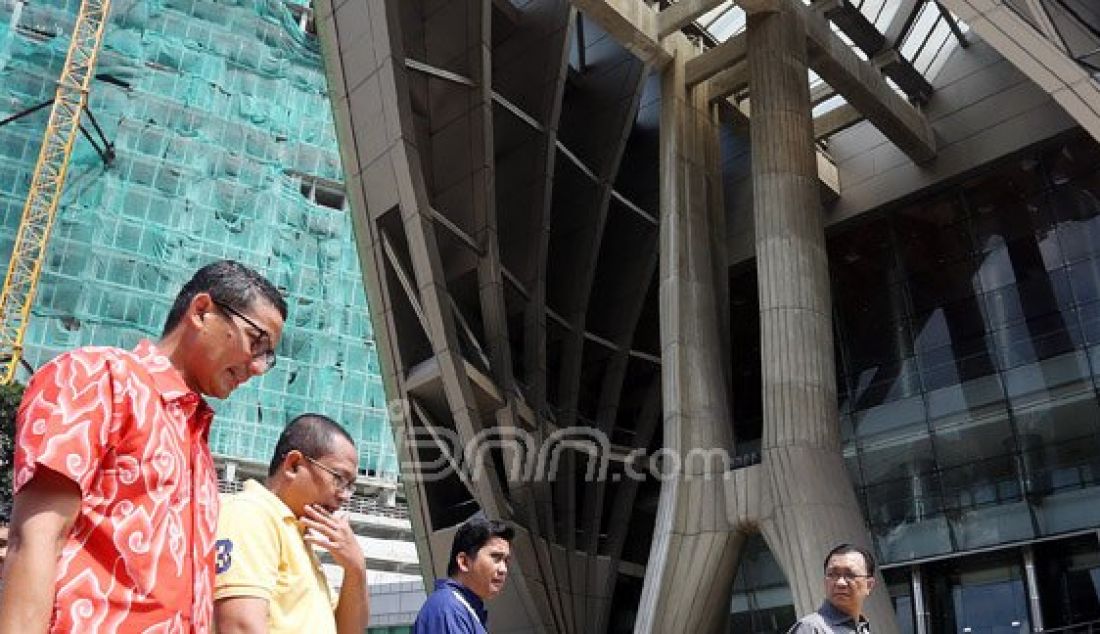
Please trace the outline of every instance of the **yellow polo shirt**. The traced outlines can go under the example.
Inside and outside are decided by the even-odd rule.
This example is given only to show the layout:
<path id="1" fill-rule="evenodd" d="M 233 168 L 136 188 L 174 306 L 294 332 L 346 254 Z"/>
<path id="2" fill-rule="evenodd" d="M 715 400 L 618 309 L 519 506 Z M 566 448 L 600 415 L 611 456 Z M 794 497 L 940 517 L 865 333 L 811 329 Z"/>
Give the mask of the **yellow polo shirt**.
<path id="1" fill-rule="evenodd" d="M 336 600 L 313 550 L 303 539 L 303 528 L 286 504 L 259 482 L 249 479 L 240 493 L 222 497 L 215 552 L 216 579 L 214 593 L 214 601 L 232 597 L 255 597 L 268 601 L 268 626 L 270 634 L 309 632 L 313 634 L 336 634 L 334 611 Z"/>

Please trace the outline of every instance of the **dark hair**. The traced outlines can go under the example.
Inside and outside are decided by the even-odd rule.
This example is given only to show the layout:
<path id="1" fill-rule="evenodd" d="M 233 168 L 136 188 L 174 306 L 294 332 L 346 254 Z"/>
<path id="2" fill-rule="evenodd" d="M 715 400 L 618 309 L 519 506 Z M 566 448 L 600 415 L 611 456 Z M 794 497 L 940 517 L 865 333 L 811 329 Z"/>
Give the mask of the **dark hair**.
<path id="1" fill-rule="evenodd" d="M 464 553 L 471 558 L 476 558 L 478 551 L 494 537 L 500 538 L 510 543 L 514 537 L 514 529 L 503 521 L 497 520 L 491 520 L 481 517 L 474 517 L 463 523 L 455 534 L 448 563 L 447 576 L 453 576 L 459 571 L 457 557 L 460 553 Z"/>
<path id="2" fill-rule="evenodd" d="M 190 303 L 197 294 L 206 292 L 216 301 L 242 312 L 248 310 L 258 298 L 262 298 L 279 311 L 284 321 L 287 316 L 287 304 L 276 288 L 263 276 L 241 263 L 230 260 L 223 260 L 208 264 L 197 271 L 178 293 L 165 321 L 162 336 L 166 335 L 176 328 Z"/>
<path id="3" fill-rule="evenodd" d="M 876 568 L 876 563 L 873 555 L 865 548 L 851 544 L 843 543 L 833 548 L 827 555 L 824 562 L 824 570 L 827 572 L 829 561 L 833 556 L 846 554 L 857 553 L 863 557 L 867 569 L 866 574 L 874 576 Z"/>
<path id="4" fill-rule="evenodd" d="M 339 436 L 345 438 L 354 446 L 354 440 L 346 430 L 332 419 L 322 414 L 306 413 L 296 417 L 285 427 L 278 439 L 273 457 L 269 466 L 268 476 L 273 476 L 289 452 L 296 449 L 303 454 L 312 458 L 319 458 L 332 451 L 335 438 Z"/>

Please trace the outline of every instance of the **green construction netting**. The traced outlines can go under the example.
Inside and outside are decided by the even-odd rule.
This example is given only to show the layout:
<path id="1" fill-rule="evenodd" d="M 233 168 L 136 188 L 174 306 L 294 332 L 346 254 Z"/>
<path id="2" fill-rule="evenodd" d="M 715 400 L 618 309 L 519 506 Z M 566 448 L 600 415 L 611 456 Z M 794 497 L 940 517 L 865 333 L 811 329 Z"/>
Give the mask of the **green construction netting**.
<path id="1" fill-rule="evenodd" d="M 296 413 L 319 410 L 341 421 L 358 440 L 364 470 L 395 480 L 397 465 L 350 219 L 337 184 L 343 180 L 317 42 L 300 30 L 293 4 L 279 0 L 196 1 L 115 1 L 90 96 L 91 111 L 117 149 L 117 159 L 107 168 L 86 139 L 78 139 L 26 339 L 26 359 L 36 367 L 62 351 L 85 344 L 133 346 L 140 337 L 157 337 L 173 296 L 189 274 L 206 262 L 229 256 L 264 271 L 286 294 L 291 310 L 275 369 L 238 390 L 227 402 L 213 402 L 218 414 L 211 445 L 216 453 L 266 463 L 282 426 Z M 80 2 L 76 0 L 36 1 L 30 4 L 0 3 L 0 120 L 51 98 Z M 35 164 L 48 108 L 0 128 L 0 255 L 7 261 Z"/>

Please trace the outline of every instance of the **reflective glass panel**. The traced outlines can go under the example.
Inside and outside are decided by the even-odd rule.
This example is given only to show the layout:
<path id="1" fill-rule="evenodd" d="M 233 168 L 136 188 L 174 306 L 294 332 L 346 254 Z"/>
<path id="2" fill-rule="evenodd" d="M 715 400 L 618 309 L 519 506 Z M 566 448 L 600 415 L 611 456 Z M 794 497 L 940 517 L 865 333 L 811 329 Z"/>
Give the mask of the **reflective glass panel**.
<path id="1" fill-rule="evenodd" d="M 1100 363 L 1100 146 L 1084 135 L 1057 147 L 1017 158 L 965 183 L 830 237 L 829 251 L 834 290 L 840 396 L 845 416 L 846 459 L 884 563 L 1005 543 L 1100 524 L 1100 506 L 1093 503 L 1100 481 L 1097 380 Z"/>

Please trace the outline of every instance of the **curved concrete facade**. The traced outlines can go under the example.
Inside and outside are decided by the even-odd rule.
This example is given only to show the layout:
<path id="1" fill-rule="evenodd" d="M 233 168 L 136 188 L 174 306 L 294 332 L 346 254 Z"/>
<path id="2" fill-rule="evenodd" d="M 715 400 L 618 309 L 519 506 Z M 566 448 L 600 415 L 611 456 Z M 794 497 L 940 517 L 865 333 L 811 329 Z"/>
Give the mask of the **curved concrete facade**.
<path id="1" fill-rule="evenodd" d="M 636 332 L 655 279 L 657 248 L 656 87 L 645 64 L 589 23 L 582 72 L 570 68 L 571 38 L 580 17 L 567 2 L 537 2 L 520 11 L 504 1 L 320 3 L 316 19 L 325 44 L 351 199 L 379 331 L 387 388 L 403 402 L 392 406 L 421 559 L 443 573 L 452 528 L 476 511 L 514 521 L 520 530 L 508 595 L 493 612 L 494 631 L 598 632 L 620 616 L 611 606 L 618 579 L 641 579 L 645 557 L 623 557 L 630 526 L 649 524 L 656 502 L 652 484 L 619 477 L 595 481 L 593 494 L 578 491 L 586 480 L 588 447 L 625 454 L 635 447 L 607 441 L 625 433 L 635 439 L 658 439 L 660 354 L 656 332 Z M 508 469 L 516 459 L 526 468 L 528 458 L 538 477 L 525 477 Z"/>

